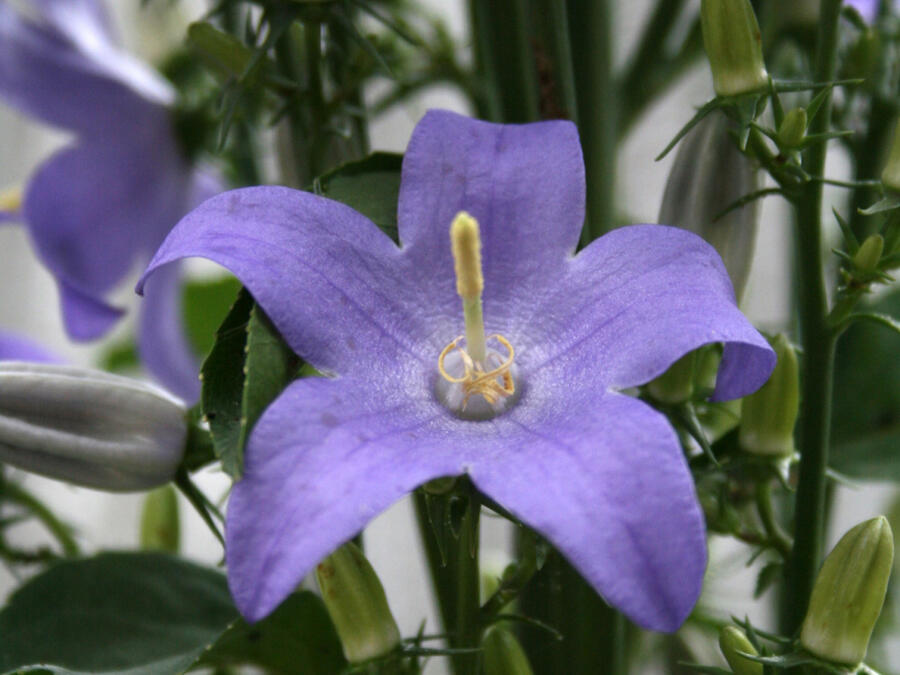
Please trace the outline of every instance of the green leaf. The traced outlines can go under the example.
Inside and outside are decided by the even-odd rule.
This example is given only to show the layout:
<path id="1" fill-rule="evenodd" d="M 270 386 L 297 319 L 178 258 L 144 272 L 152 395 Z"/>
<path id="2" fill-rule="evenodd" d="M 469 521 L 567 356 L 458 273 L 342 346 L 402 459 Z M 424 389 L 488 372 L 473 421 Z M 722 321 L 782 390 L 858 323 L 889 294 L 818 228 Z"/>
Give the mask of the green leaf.
<path id="1" fill-rule="evenodd" d="M 187 335 L 195 353 L 206 356 L 215 344 L 215 329 L 222 323 L 241 287 L 240 281 L 231 276 L 210 280 L 191 280 L 184 284 L 182 292 L 182 314 Z"/>
<path id="2" fill-rule="evenodd" d="M 208 645 L 214 642 L 237 617 L 222 573 L 160 553 L 105 553 L 93 558 L 59 563 L 26 583 L 14 593 L 0 614 L 0 673 L 44 671 L 58 673 L 111 673 L 134 675 L 182 672 L 191 666 Z"/>
<path id="3" fill-rule="evenodd" d="M 775 583 L 780 577 L 783 571 L 783 564 L 779 562 L 772 562 L 765 565 L 760 572 L 756 582 L 753 597 L 757 599 L 762 596 L 764 592 Z"/>
<path id="4" fill-rule="evenodd" d="M 314 192 L 347 205 L 365 215 L 394 240 L 398 242 L 397 219 L 397 208 L 399 192 L 402 155 L 390 153 L 374 153 L 368 157 L 358 161 L 348 163 L 316 179 L 313 185 Z"/>
<path id="5" fill-rule="evenodd" d="M 241 431 L 242 404 L 244 377 L 243 368 L 250 316 L 254 302 L 248 291 L 242 290 L 216 334 L 215 344 L 201 368 L 202 387 L 201 404 L 204 415 L 209 424 L 216 456 L 221 460 L 224 471 L 233 478 L 240 476 L 242 464 Z"/>
<path id="6" fill-rule="evenodd" d="M 249 626 L 242 618 L 235 621 L 208 652 L 203 655 L 198 665 L 224 667 L 250 663 L 264 668 L 272 675 L 293 675 L 301 664 L 304 675 L 333 675 L 342 671 L 346 664 L 339 639 L 321 600 L 308 590 L 291 595 L 272 615 L 258 623 Z"/>

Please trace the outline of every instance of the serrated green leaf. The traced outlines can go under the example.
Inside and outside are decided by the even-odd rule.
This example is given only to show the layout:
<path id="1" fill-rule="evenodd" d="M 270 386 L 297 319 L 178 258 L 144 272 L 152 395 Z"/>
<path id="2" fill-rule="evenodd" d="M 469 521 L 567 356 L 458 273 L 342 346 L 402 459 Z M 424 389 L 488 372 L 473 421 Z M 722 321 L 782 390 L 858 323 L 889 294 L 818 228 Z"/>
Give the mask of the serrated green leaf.
<path id="1" fill-rule="evenodd" d="M 250 315 L 246 347 L 246 358 L 244 362 L 244 382 L 242 400 L 242 412 L 240 424 L 239 459 L 243 463 L 243 449 L 255 423 L 266 408 L 296 376 L 302 362 L 285 342 L 269 319 L 258 305 L 254 305 Z"/>
<path id="2" fill-rule="evenodd" d="M 398 241 L 397 220 L 397 206 L 399 194 L 400 176 L 403 155 L 390 153 L 374 153 L 368 157 L 358 161 L 348 163 L 316 179 L 312 189 L 317 193 L 347 205 L 365 215 L 394 240 Z"/>
<path id="3" fill-rule="evenodd" d="M 202 388 L 201 403 L 203 413 L 209 424 L 215 453 L 222 463 L 223 470 L 234 479 L 240 476 L 242 464 L 241 428 L 244 375 L 243 369 L 250 317 L 254 302 L 249 292 L 244 289 L 239 294 L 230 311 L 216 333 L 215 344 L 201 367 Z"/>
<path id="4" fill-rule="evenodd" d="M 341 672 L 347 664 L 343 656 L 341 644 L 322 601 L 308 590 L 291 595 L 272 615 L 257 624 L 249 625 L 242 619 L 236 620 L 201 658 L 197 665 L 224 667 L 245 664 L 251 664 L 264 668 L 271 675 L 294 675 L 302 664 L 303 675 L 333 675 Z"/>
<path id="5" fill-rule="evenodd" d="M 215 570 L 199 566 L 165 554 L 143 553 L 105 553 L 89 559 L 61 562 L 26 583 L 14 593 L 0 613 L 0 673 L 16 672 L 89 673 L 144 675 L 182 672 L 192 665 L 207 646 L 215 641 L 238 616 L 229 595 L 224 575 Z"/>

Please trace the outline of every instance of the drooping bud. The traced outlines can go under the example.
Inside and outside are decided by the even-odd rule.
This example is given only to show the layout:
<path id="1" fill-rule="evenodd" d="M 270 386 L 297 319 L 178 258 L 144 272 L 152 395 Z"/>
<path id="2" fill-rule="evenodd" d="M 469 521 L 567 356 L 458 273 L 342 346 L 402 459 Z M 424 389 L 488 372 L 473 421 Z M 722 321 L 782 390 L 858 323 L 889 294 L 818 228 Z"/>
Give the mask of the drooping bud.
<path id="1" fill-rule="evenodd" d="M 895 129 L 889 156 L 881 175 L 881 180 L 884 187 L 896 192 L 900 192 L 900 122 L 899 120 Z"/>
<path id="2" fill-rule="evenodd" d="M 746 658 L 744 654 L 756 656 L 758 653 L 743 631 L 733 625 L 727 625 L 719 632 L 719 646 L 734 675 L 763 675 L 763 665 Z"/>
<path id="3" fill-rule="evenodd" d="M 798 149 L 805 137 L 808 123 L 808 115 L 806 109 L 802 107 L 797 107 L 787 112 L 777 132 L 777 138 L 779 147 L 787 149 Z"/>
<path id="4" fill-rule="evenodd" d="M 720 96 L 733 96 L 758 91 L 768 84 L 768 75 L 763 61 L 761 35 L 757 20 L 749 0 L 701 0 L 701 24 L 704 44 L 711 67 L 716 94 Z"/>
<path id="5" fill-rule="evenodd" d="M 893 538 L 890 526 L 883 515 L 855 526 L 844 535 L 825 560 L 815 582 L 808 610 L 802 627 L 800 642 L 805 649 L 823 659 L 844 665 L 856 665 L 865 658 L 870 637 L 882 608 L 893 561 Z"/>
<path id="6" fill-rule="evenodd" d="M 740 300 L 750 270 L 759 216 L 759 201 L 754 201 L 726 212 L 737 200 L 760 188 L 759 172 L 737 148 L 734 140 L 729 133 L 730 122 L 726 116 L 714 113 L 706 117 L 682 140 L 668 178 L 659 216 L 659 223 L 680 227 L 698 234 L 715 247 L 722 258 L 734 286 L 736 297 Z"/>
<path id="7" fill-rule="evenodd" d="M 875 271 L 881 259 L 884 248 L 884 238 L 879 234 L 874 234 L 867 237 L 860 246 L 853 258 L 853 263 L 856 268 L 863 272 L 870 273 Z"/>
<path id="8" fill-rule="evenodd" d="M 782 334 L 770 341 L 776 353 L 777 361 L 774 371 L 764 386 L 743 399 L 739 437 L 739 443 L 742 449 L 753 454 L 777 457 L 787 456 L 794 452 L 793 431 L 799 408 L 799 368 L 795 351 L 789 340 Z"/>
<path id="9" fill-rule="evenodd" d="M 143 490 L 165 484 L 173 478 L 183 455 L 187 431 L 185 406 L 164 391 L 143 382 L 95 370 L 49 364 L 0 362 L 0 461 L 39 474 L 80 485 L 111 491 Z"/>
<path id="10" fill-rule="evenodd" d="M 149 493 L 144 501 L 141 519 L 140 537 L 141 547 L 147 550 L 156 550 L 174 553 L 178 553 L 180 542 L 180 522 L 176 490 L 170 485 L 165 485 Z"/>
<path id="11" fill-rule="evenodd" d="M 400 644 L 400 633 L 389 607 L 384 590 L 373 568 L 359 549 L 352 542 L 348 542 L 322 561 L 316 568 L 316 577 L 326 607 L 340 638 L 345 656 L 352 665 L 388 654 Z"/>
<path id="12" fill-rule="evenodd" d="M 494 625 L 486 631 L 482 641 L 483 655 L 483 675 L 533 675 L 532 670 L 525 653 L 514 634 L 506 628 L 500 625 Z"/>

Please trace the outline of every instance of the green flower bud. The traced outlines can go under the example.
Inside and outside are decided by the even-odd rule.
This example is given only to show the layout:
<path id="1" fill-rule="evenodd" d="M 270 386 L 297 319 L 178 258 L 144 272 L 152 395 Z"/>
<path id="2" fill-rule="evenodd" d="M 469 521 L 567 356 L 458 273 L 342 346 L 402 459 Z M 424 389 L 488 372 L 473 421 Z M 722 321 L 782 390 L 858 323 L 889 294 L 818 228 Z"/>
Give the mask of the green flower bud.
<path id="1" fill-rule="evenodd" d="M 180 538 L 180 524 L 176 490 L 170 485 L 166 485 L 149 493 L 144 501 L 141 519 L 140 541 L 142 549 L 157 550 L 173 553 L 178 553 Z"/>
<path id="2" fill-rule="evenodd" d="M 719 647 L 728 664 L 735 675 L 763 675 L 763 665 L 746 658 L 743 654 L 758 655 L 757 651 L 742 630 L 734 626 L 729 625 L 722 628 L 719 634 Z"/>
<path id="3" fill-rule="evenodd" d="M 739 438 L 740 447 L 750 453 L 775 457 L 787 456 L 794 452 L 793 431 L 799 409 L 799 369 L 796 355 L 792 345 L 783 334 L 770 341 L 777 357 L 776 366 L 768 382 L 757 391 L 743 399 Z"/>
<path id="4" fill-rule="evenodd" d="M 798 149 L 805 137 L 808 123 L 808 117 L 806 109 L 802 107 L 798 107 L 791 110 L 786 114 L 777 132 L 777 138 L 779 147 L 789 149 Z"/>
<path id="5" fill-rule="evenodd" d="M 853 264 L 859 270 L 866 273 L 871 273 L 876 270 L 881 259 L 884 248 L 884 238 L 879 234 L 874 234 L 867 237 L 862 244 L 853 257 Z"/>
<path id="6" fill-rule="evenodd" d="M 425 483 L 423 486 L 424 491 L 432 495 L 438 496 L 450 493 L 454 488 L 457 481 L 457 477 L 451 476 L 446 476 L 433 479 Z"/>
<path id="7" fill-rule="evenodd" d="M 768 75 L 763 61 L 760 28 L 749 0 L 701 0 L 701 24 L 704 44 L 712 71 L 714 88 L 718 96 L 733 96 L 760 90 L 768 84 Z"/>
<path id="8" fill-rule="evenodd" d="M 900 193 L 900 120 L 896 126 L 895 129 L 889 156 L 881 175 L 881 180 L 884 187 Z"/>
<path id="9" fill-rule="evenodd" d="M 183 455 L 187 431 L 185 406 L 164 391 L 143 382 L 90 369 L 46 364 L 6 362 L 0 365 L 0 461 L 36 473 L 72 483 L 109 491 L 144 490 L 166 484 L 173 478 Z"/>
<path id="10" fill-rule="evenodd" d="M 841 664 L 856 665 L 865 658 L 870 637 L 883 605 L 893 560 L 893 539 L 890 525 L 883 515 L 855 526 L 846 533 L 826 558 L 816 580 L 806 617 L 802 627 L 800 642 L 805 649 L 823 659 Z"/>
<path id="11" fill-rule="evenodd" d="M 750 161 L 738 150 L 729 130 L 731 123 L 725 115 L 713 113 L 702 120 L 682 141 L 668 177 L 659 216 L 658 222 L 688 230 L 701 236 L 714 247 L 722 258 L 733 284 L 737 298 L 741 297 L 749 273 L 759 217 L 759 201 L 754 201 L 739 208 L 723 213 L 740 198 L 760 188 L 759 173 Z"/>
<path id="12" fill-rule="evenodd" d="M 659 401 L 673 405 L 681 403 L 690 399 L 693 393 L 694 374 L 696 358 L 696 352 L 692 351 L 679 359 L 669 367 L 665 373 L 648 383 L 647 387 L 650 394 Z"/>
<path id="13" fill-rule="evenodd" d="M 501 625 L 494 625 L 487 630 L 482 640 L 483 656 L 483 675 L 532 675 L 533 672 L 524 651 L 513 633 Z"/>
<path id="14" fill-rule="evenodd" d="M 352 665 L 386 655 L 400 644 L 400 633 L 389 607 L 383 587 L 371 565 L 359 549 L 349 541 L 317 565 L 316 577 L 326 607 L 339 635 L 345 656 Z"/>

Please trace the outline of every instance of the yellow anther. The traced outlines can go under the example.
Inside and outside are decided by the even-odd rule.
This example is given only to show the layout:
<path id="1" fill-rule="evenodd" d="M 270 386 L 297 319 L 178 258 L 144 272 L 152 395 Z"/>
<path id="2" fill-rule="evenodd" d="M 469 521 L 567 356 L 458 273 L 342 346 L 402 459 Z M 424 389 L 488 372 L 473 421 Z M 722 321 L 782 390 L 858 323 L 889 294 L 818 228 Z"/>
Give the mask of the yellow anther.
<path id="1" fill-rule="evenodd" d="M 20 187 L 12 187 L 4 190 L 0 190 L 0 211 L 12 212 L 16 212 L 20 210 L 22 205 L 22 191 Z"/>
<path id="2" fill-rule="evenodd" d="M 457 337 L 444 348 L 439 356 L 438 363 L 439 373 L 449 382 L 462 384 L 463 393 L 462 410 L 465 410 L 470 397 L 476 394 L 481 395 L 488 403 L 492 404 L 515 393 L 515 385 L 510 369 L 514 361 L 514 348 L 502 335 L 494 334 L 487 339 L 496 339 L 507 351 L 506 358 L 490 370 L 485 370 L 483 362 L 473 360 L 469 353 L 458 345 L 464 336 Z M 447 371 L 444 364 L 445 359 L 453 349 L 458 349 L 464 370 L 462 377 L 451 376 Z M 492 354 L 499 360 L 497 354 Z"/>
<path id="3" fill-rule="evenodd" d="M 458 294 L 464 299 L 468 299 L 480 297 L 483 289 L 483 279 L 481 265 L 481 243 L 478 222 L 466 212 L 462 211 L 457 214 L 452 223 L 450 231 L 452 253 L 454 259 Z"/>

